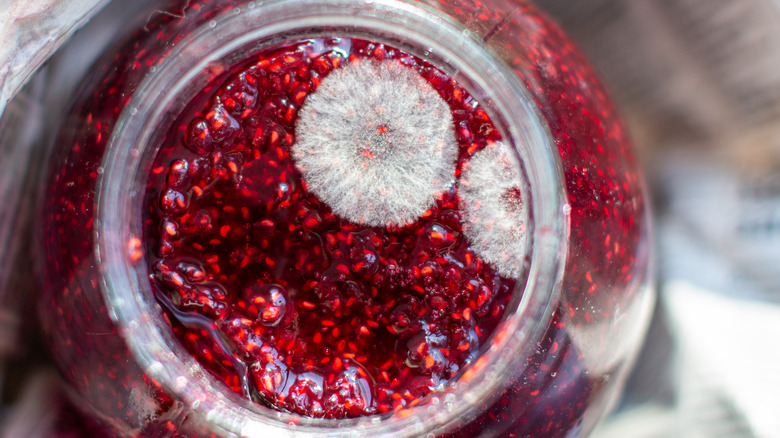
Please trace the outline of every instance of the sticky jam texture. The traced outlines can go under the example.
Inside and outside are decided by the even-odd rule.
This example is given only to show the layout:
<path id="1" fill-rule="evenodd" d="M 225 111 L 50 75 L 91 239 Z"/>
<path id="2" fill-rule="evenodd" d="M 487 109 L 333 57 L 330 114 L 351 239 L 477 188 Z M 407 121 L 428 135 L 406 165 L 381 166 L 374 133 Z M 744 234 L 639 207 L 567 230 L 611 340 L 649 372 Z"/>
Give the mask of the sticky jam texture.
<path id="1" fill-rule="evenodd" d="M 365 40 L 338 38 L 305 40 L 264 51 L 202 91 L 170 131 L 155 160 L 146 197 L 147 254 L 152 286 L 176 335 L 196 359 L 233 390 L 263 405 L 312 417 L 341 418 L 388 412 L 417 404 L 420 399 L 455 378 L 477 355 L 498 323 L 522 275 L 521 263 L 507 270 L 514 278 L 503 276 L 472 247 L 464 231 L 457 180 L 470 157 L 500 143 L 500 135 L 483 109 L 458 83 L 431 64 L 395 48 Z M 301 137 L 298 114 L 328 75 L 344 67 L 366 62 L 399 64 L 421 78 L 448 106 L 454 140 L 452 180 L 437 190 L 430 207 L 409 222 L 383 225 L 337 214 L 308 184 L 295 157 L 296 138 Z M 367 165 L 392 149 L 386 123 L 377 123 L 363 152 Z M 508 212 L 522 210 L 521 190 L 508 186 L 507 197 Z M 355 83 L 357 96 L 368 85 Z"/>

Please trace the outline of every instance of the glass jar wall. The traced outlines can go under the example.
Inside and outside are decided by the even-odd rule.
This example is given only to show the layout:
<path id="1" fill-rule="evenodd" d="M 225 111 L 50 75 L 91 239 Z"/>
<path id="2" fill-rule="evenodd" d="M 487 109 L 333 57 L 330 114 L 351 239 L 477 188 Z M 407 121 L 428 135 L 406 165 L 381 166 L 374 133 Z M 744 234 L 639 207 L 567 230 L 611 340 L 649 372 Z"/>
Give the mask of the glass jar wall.
<path id="1" fill-rule="evenodd" d="M 53 355 L 76 403 L 108 433 L 122 435 L 237 436 L 311 434 L 486 436 L 503 435 L 566 436 L 590 430 L 615 398 L 644 333 L 652 303 L 648 212 L 643 183 L 625 130 L 589 67 L 557 28 L 527 4 L 510 1 L 427 2 L 319 0 L 249 2 L 214 0 L 162 3 L 91 70 L 78 91 L 51 151 L 40 213 L 40 256 L 44 295 L 40 307 Z M 346 102 L 323 95 L 346 96 L 338 82 L 348 80 L 363 109 L 332 119 Z M 338 154 L 358 152 L 352 162 Z M 349 125 L 357 113 L 362 124 Z"/>

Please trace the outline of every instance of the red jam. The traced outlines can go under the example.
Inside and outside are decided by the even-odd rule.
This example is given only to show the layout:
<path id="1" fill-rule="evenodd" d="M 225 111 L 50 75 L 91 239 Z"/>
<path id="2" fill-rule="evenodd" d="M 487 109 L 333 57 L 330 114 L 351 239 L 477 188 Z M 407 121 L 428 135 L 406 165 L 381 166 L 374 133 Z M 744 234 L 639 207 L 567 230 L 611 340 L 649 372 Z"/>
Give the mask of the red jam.
<path id="1" fill-rule="evenodd" d="M 517 280 L 502 277 L 473 250 L 464 235 L 457 186 L 449 181 L 430 207 L 411 223 L 373 226 L 344 219 L 310 190 L 296 163 L 295 141 L 306 134 L 296 124 L 302 107 L 328 76 L 338 69 L 372 62 L 397 64 L 425 80 L 447 105 L 454 123 L 453 178 L 459 175 L 464 162 L 500 137 L 487 115 L 462 87 L 441 71 L 418 58 L 388 46 L 358 39 L 313 39 L 262 52 L 216 87 L 205 91 L 195 109 L 182 115 L 156 159 L 148 192 L 148 238 L 152 283 L 180 340 L 199 361 L 235 391 L 266 405 L 314 417 L 338 418 L 386 412 L 414 404 L 451 379 L 473 360 L 499 321 Z M 388 159 L 376 149 L 365 160 Z M 397 142 L 386 147 L 385 155 L 402 146 Z M 379 80 L 375 75 L 348 79 Z M 323 156 L 326 165 L 339 158 Z"/>
<path id="2" fill-rule="evenodd" d="M 473 361 L 500 317 L 515 283 L 525 284 L 523 269 L 477 252 L 502 242 L 472 238 L 471 251 L 466 243 L 475 210 L 462 205 L 472 159 L 501 141 L 488 118 L 456 83 L 422 60 L 367 41 L 310 41 L 269 51 L 241 66 L 224 74 L 218 68 L 206 74 L 222 75 L 195 100 L 168 133 L 148 184 L 145 241 L 126 235 L 129 263 L 151 267 L 153 288 L 175 333 L 192 354 L 229 387 L 262 404 L 314 416 L 351 417 L 409 406 L 445 382 L 479 373 L 479 360 Z M 464 26 L 517 74 L 549 138 L 564 187 L 567 249 L 554 312 L 538 340 L 500 380 L 494 396 L 475 405 L 473 414 L 446 426 L 446 436 L 569 436 L 589 431 L 617 389 L 632 349 L 615 350 L 619 345 L 635 345 L 642 315 L 629 310 L 647 299 L 648 225 L 641 176 L 622 123 L 585 60 L 558 29 L 526 2 L 450 0 L 424 3 Z M 214 436 L 223 429 L 211 426 L 203 410 L 181 411 L 184 391 L 140 360 L 105 294 L 97 237 L 106 238 L 98 212 L 101 181 L 114 177 L 102 167 L 122 118 L 130 111 L 154 68 L 182 61 L 172 56 L 195 32 L 239 7 L 262 9 L 258 3 L 239 0 L 173 0 L 146 18 L 133 35 L 96 65 L 75 95 L 51 156 L 39 222 L 42 283 L 41 314 L 53 358 L 80 411 L 99 421 L 108 436 Z M 425 80 L 451 108 L 457 151 L 453 160 L 455 185 L 437 193 L 431 206 L 409 223 L 402 216 L 388 227 L 334 213 L 333 201 L 323 202 L 315 186 L 307 187 L 295 154 L 297 117 L 314 93 L 316 83 L 352 64 L 355 59 L 404 63 Z M 368 136 L 365 158 L 384 157 L 394 134 L 387 124 L 375 126 Z M 511 188 L 498 196 L 510 210 L 523 213 L 523 192 Z M 396 417 L 416 411 L 403 408 Z"/>

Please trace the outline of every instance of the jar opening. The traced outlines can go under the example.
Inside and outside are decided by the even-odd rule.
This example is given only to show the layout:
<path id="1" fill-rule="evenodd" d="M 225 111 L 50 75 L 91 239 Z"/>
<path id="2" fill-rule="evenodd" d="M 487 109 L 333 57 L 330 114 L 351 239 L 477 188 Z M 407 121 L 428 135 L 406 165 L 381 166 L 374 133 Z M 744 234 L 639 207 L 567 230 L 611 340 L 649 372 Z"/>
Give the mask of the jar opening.
<path id="1" fill-rule="evenodd" d="M 248 436 L 274 431 L 283 434 L 307 432 L 326 435 L 350 426 L 369 436 L 385 434 L 396 436 L 448 430 L 477 413 L 476 409 L 501 386 L 502 376 L 521 368 L 551 316 L 551 306 L 557 298 L 565 251 L 566 216 L 562 212 L 562 182 L 547 128 L 519 79 L 478 41 L 458 25 L 419 6 L 392 1 L 357 4 L 351 1 L 311 2 L 268 2 L 258 6 L 250 3 L 216 19 L 180 43 L 166 61 L 151 72 L 125 110 L 113 134 L 99 184 L 98 260 L 102 265 L 101 282 L 111 317 L 120 327 L 131 351 L 147 373 L 220 430 Z M 128 257 L 128 251 L 143 234 L 141 215 L 144 190 L 127 189 L 144 187 L 161 138 L 160 126 L 170 126 L 186 104 L 211 78 L 202 71 L 222 71 L 262 49 L 292 40 L 333 35 L 379 41 L 423 57 L 449 74 L 480 101 L 516 155 L 531 199 L 528 211 L 532 225 L 527 233 L 530 259 L 524 273 L 523 290 L 517 292 L 489 345 L 452 385 L 430 396 L 417 406 L 396 413 L 343 420 L 318 420 L 260 407 L 220 386 L 179 344 L 161 318 L 159 308 L 149 287 L 147 266 Z M 511 193 L 506 195 L 506 205 L 519 208 Z M 180 62 L 197 58 L 196 64 Z"/>

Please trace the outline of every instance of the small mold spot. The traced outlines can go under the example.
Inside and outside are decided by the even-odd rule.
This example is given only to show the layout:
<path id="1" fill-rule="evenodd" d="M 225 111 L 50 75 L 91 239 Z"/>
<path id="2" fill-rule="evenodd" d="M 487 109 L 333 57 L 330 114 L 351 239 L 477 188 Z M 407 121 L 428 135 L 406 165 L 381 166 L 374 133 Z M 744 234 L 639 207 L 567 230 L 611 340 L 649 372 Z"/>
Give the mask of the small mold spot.
<path id="1" fill-rule="evenodd" d="M 464 220 L 464 233 L 476 252 L 502 275 L 509 278 L 517 278 L 521 275 L 526 252 L 525 233 L 529 214 L 526 191 L 519 175 L 518 166 L 509 147 L 502 142 L 495 142 L 478 152 L 465 164 L 462 177 L 459 184 L 459 192 Z"/>

